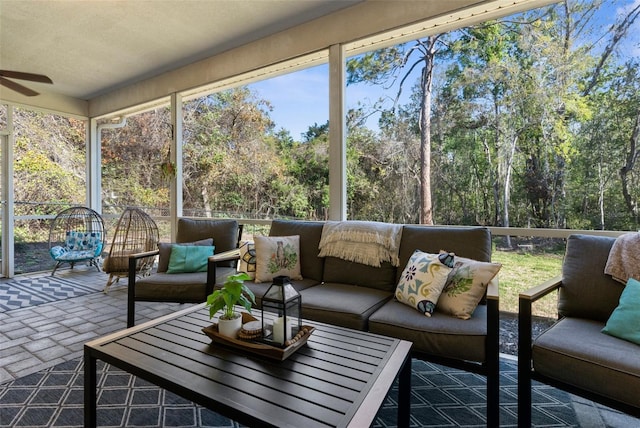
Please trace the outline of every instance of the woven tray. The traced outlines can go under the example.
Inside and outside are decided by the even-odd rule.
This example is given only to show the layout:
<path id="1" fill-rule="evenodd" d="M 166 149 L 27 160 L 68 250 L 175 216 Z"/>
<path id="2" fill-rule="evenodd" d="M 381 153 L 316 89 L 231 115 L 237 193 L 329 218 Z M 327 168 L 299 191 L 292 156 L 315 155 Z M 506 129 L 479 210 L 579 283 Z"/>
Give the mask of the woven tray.
<path id="1" fill-rule="evenodd" d="M 289 346 L 283 348 L 275 346 L 256 340 L 245 340 L 237 338 L 233 338 L 221 335 L 218 331 L 218 325 L 215 323 L 210 326 L 203 328 L 202 331 L 216 343 L 221 344 L 269 358 L 283 361 L 299 349 L 306 344 L 307 340 L 315 328 L 311 326 L 303 325 L 301 330 L 305 332 L 298 340 Z M 248 313 L 242 312 L 242 321 L 243 325 L 248 322 L 258 320 Z"/>

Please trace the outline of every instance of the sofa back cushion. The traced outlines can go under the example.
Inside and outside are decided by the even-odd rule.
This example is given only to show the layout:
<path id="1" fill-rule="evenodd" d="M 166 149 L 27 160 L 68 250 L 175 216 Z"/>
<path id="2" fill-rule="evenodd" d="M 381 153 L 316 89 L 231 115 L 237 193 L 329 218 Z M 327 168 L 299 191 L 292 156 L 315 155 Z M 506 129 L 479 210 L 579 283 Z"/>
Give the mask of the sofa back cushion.
<path id="1" fill-rule="evenodd" d="M 318 281 L 322 281 L 324 262 L 323 258 L 318 257 L 319 251 L 319 245 L 323 227 L 323 222 L 305 221 L 273 220 L 271 226 L 269 236 L 287 236 L 300 235 L 300 270 L 301 274 L 304 279 L 312 279 Z"/>
<path id="2" fill-rule="evenodd" d="M 177 226 L 176 243 L 188 243 L 198 241 L 209 238 L 213 238 L 213 244 L 215 247 L 215 254 L 235 249 L 238 245 L 238 233 L 239 227 L 236 220 L 223 219 L 221 220 L 179 218 Z M 228 262 L 222 262 L 217 265 L 221 266 L 235 267 L 238 261 L 230 261 Z"/>
<path id="3" fill-rule="evenodd" d="M 396 269 L 390 262 L 382 262 L 380 267 L 376 267 L 349 261 L 334 257 L 326 257 L 324 269 L 323 281 L 327 283 L 338 283 L 356 285 L 386 291 L 394 291 L 397 284 L 396 277 Z"/>
<path id="4" fill-rule="evenodd" d="M 397 283 L 403 270 L 414 251 L 417 249 L 427 253 L 437 253 L 441 250 L 454 253 L 459 256 L 485 262 L 491 261 L 491 235 L 489 229 L 482 227 L 449 227 L 414 225 L 405 225 L 403 229 L 399 255 L 400 267 L 397 272 L 396 279 Z"/>
<path id="5" fill-rule="evenodd" d="M 559 291 L 558 312 L 560 316 L 585 318 L 605 322 L 616 307 L 624 286 L 605 274 L 604 270 L 610 250 L 616 238 L 608 237 L 573 234 L 567 240 L 566 250 L 562 270 L 562 285 Z"/>

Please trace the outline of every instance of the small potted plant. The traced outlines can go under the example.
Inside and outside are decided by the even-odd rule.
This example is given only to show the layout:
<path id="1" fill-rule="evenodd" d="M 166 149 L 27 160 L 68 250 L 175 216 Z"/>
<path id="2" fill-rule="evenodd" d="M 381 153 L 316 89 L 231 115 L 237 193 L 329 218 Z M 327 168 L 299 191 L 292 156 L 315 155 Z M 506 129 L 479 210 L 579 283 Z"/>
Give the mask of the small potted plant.
<path id="1" fill-rule="evenodd" d="M 207 297 L 207 305 L 211 319 L 218 311 L 222 310 L 223 312 L 218 321 L 218 330 L 219 334 L 229 337 L 236 338 L 242 326 L 242 316 L 240 312 L 236 312 L 236 305 L 241 304 L 250 314 L 252 305 L 255 304 L 255 297 L 252 291 L 244 285 L 244 281 L 251 279 L 247 273 L 242 272 L 228 277 L 221 288 L 216 290 Z"/>

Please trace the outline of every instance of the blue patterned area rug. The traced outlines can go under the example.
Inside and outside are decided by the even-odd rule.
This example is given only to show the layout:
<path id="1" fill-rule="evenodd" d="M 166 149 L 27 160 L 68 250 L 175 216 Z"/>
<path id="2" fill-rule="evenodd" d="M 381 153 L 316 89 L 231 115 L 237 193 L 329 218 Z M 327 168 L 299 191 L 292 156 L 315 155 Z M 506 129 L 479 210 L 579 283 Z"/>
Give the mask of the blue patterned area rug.
<path id="1" fill-rule="evenodd" d="M 62 300 L 100 291 L 104 288 L 104 282 L 95 281 L 93 284 L 76 282 L 63 278 L 48 276 L 27 278 L 16 280 L 0 281 L 0 312 L 4 312 L 16 309 Z"/>
<path id="2" fill-rule="evenodd" d="M 99 378 L 98 405 L 98 426 L 117 427 L 240 427 L 236 422 L 108 365 L 98 361 Z M 0 427 L 83 427 L 83 359 L 76 359 L 16 380 L 0 385 Z M 486 427 L 485 410 L 485 379 L 481 376 L 413 359 L 412 365 L 411 427 Z M 533 392 L 534 401 L 533 418 L 536 427 L 577 427 L 576 417 L 568 394 L 545 385 L 535 384 Z M 503 358 L 501 362 L 501 426 L 517 426 L 517 363 Z M 393 387 L 379 413 L 372 427 L 395 427 L 397 389 Z"/>

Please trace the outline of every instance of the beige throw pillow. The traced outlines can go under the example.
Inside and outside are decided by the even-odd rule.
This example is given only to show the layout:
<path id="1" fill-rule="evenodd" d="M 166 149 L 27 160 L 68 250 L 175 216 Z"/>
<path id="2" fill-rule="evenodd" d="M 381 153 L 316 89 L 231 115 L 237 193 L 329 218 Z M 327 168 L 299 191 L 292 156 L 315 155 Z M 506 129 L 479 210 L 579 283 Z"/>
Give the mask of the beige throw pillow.
<path id="1" fill-rule="evenodd" d="M 299 235 L 292 236 L 275 236 L 271 237 L 255 236 L 254 239 L 256 259 L 256 269 L 255 282 L 270 282 L 274 277 L 283 275 L 295 280 L 302 280 L 300 264 Z"/>
<path id="2" fill-rule="evenodd" d="M 475 309 L 484 296 L 488 284 L 497 274 L 501 268 L 502 264 L 496 263 L 482 262 L 457 256 L 455 256 L 453 268 L 450 272 L 446 283 L 438 301 L 436 309 L 441 312 L 463 319 L 470 319 Z"/>

